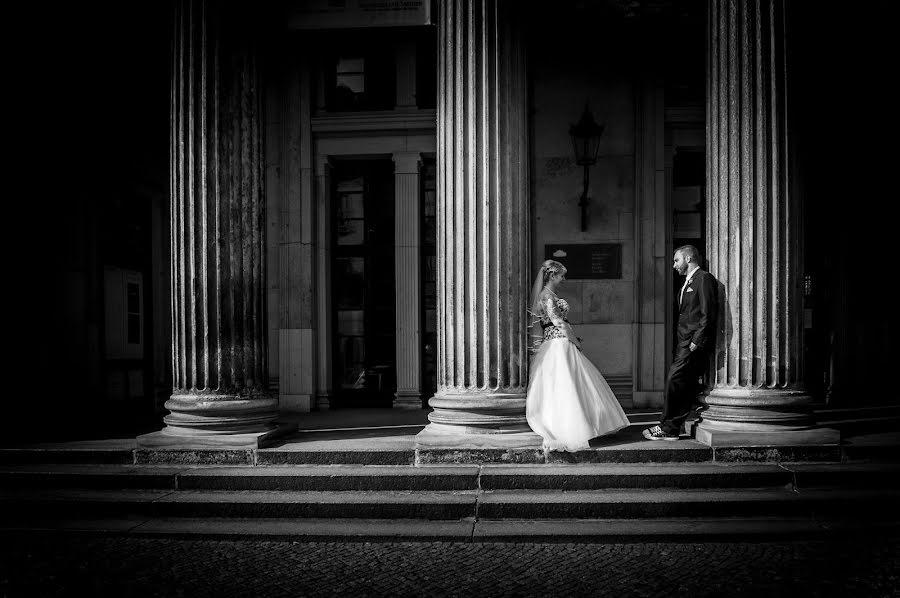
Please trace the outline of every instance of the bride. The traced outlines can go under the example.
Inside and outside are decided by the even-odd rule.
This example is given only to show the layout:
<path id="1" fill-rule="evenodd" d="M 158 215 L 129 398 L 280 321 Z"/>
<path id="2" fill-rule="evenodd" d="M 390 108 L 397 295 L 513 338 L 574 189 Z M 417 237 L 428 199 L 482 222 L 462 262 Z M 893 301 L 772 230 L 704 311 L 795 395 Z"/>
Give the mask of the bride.
<path id="1" fill-rule="evenodd" d="M 588 449 L 590 439 L 621 430 L 629 425 L 628 419 L 606 381 L 597 369 L 581 352 L 581 338 L 576 337 L 566 317 L 569 309 L 568 302 L 556 296 L 556 289 L 565 279 L 566 268 L 558 261 L 546 260 L 541 266 L 532 290 L 531 327 L 537 350 L 532 362 L 526 401 L 526 418 L 532 430 L 543 437 L 543 445 L 546 450 L 573 451 Z M 539 321 L 542 331 L 538 337 L 537 325 Z"/>

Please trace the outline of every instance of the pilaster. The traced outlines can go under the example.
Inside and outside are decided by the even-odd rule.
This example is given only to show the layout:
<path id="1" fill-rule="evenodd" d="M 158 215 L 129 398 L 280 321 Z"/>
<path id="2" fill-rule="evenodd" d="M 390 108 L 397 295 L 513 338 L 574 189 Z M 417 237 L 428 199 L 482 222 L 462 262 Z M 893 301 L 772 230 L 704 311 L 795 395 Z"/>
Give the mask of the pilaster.
<path id="1" fill-rule="evenodd" d="M 315 169 L 315 193 L 317 237 L 316 256 L 317 279 L 320 283 L 315 290 L 317 328 L 316 341 L 318 356 L 316 363 L 317 370 L 316 381 L 316 409 L 321 410 L 329 410 L 333 386 L 332 363 L 332 341 L 331 272 L 331 225 L 329 218 L 331 211 L 331 197 L 332 165 L 328 156 L 316 156 Z"/>
<path id="2" fill-rule="evenodd" d="M 393 404 L 395 408 L 422 409 L 422 339 L 421 226 L 422 215 L 420 191 L 421 187 L 420 172 L 422 164 L 421 155 L 417 152 L 402 152 L 393 154 L 395 169 L 395 222 L 396 338 L 397 390 Z"/>
<path id="3" fill-rule="evenodd" d="M 317 266 L 316 249 L 316 204 L 313 175 L 312 140 L 310 127 L 311 103 L 308 92 L 310 88 L 310 67 L 308 61 L 293 59 L 288 63 L 282 103 L 282 167 L 281 236 L 279 249 L 280 265 L 280 299 L 281 305 L 278 344 L 280 383 L 280 406 L 283 411 L 308 412 L 314 407 L 316 364 L 319 355 L 315 339 L 316 306 L 314 298 Z"/>

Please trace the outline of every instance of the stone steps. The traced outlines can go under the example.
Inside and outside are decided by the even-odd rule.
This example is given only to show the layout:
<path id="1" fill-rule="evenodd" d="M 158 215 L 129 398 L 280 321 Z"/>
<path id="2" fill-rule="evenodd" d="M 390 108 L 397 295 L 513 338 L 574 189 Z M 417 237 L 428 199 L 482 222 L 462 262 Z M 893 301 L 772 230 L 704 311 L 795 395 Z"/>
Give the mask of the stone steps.
<path id="1" fill-rule="evenodd" d="M 285 449 L 209 450 L 162 450 L 154 451 L 128 448 L 108 449 L 39 447 L 13 448 L 0 448 L 0 464 L 63 464 L 214 465 L 387 465 L 493 464 L 524 464 L 547 465 L 601 463 L 686 463 L 754 461 L 801 461 L 838 462 L 844 460 L 898 460 L 897 446 L 868 445 L 864 447 L 817 446 L 745 447 L 715 449 L 690 440 L 675 443 L 636 443 L 632 445 L 594 448 L 574 453 L 545 452 L 539 448 L 489 449 L 425 448 L 402 450 L 377 450 L 361 448 L 338 450 L 320 449 L 298 445 Z"/>
<path id="2" fill-rule="evenodd" d="M 138 450 L 133 439 L 40 444 L 0 448 L 0 530 L 137 535 L 149 537 L 233 538 L 245 537 L 315 541 L 655 541 L 796 538 L 838 533 L 876 533 L 899 529 L 900 434 L 889 429 L 843 439 L 840 445 L 708 447 L 686 436 L 677 443 L 649 443 L 640 438 L 640 424 L 578 453 L 544 453 L 539 447 L 496 448 L 416 446 L 413 436 L 387 431 L 306 430 L 276 446 L 250 450 Z M 834 424 L 857 426 L 846 414 L 835 412 Z M 878 412 L 879 418 L 890 418 L 895 414 Z"/>
<path id="3" fill-rule="evenodd" d="M 350 441 L 338 447 L 339 441 L 298 441 L 271 448 L 239 450 L 143 450 L 135 448 L 133 440 L 98 443 L 49 444 L 0 448 L 0 465 L 43 464 L 171 465 L 224 465 L 247 466 L 292 465 L 400 465 L 515 464 L 551 465 L 600 463 L 613 464 L 735 462 L 900 462 L 900 433 L 886 432 L 852 438 L 840 445 L 806 446 L 757 446 L 712 448 L 687 438 L 675 443 L 650 443 L 642 440 L 599 446 L 575 453 L 544 452 L 539 448 L 488 449 L 466 448 L 414 447 L 412 440 L 391 448 L 370 446 L 364 441 Z"/>
<path id="4" fill-rule="evenodd" d="M 309 542 L 513 542 L 616 543 L 790 541 L 830 538 L 840 535 L 859 536 L 896 535 L 900 529 L 897 520 L 853 520 L 801 517 L 754 517 L 661 518 L 635 519 L 476 520 L 472 518 L 454 521 L 379 519 L 187 518 L 115 518 L 31 520 L 19 519 L 0 524 L 0 531 L 61 534 L 119 536 L 143 538 L 237 540 L 248 539 L 274 541 Z"/>
<path id="5" fill-rule="evenodd" d="M 897 481 L 900 465 L 870 463 L 848 464 L 733 464 L 703 463 L 695 464 L 596 464 L 569 466 L 499 465 L 467 466 L 350 466 L 188 467 L 57 464 L 6 466 L 0 470 L 3 490 L 0 495 L 6 517 L 57 518 L 114 516 L 244 518 L 366 518 L 447 520 L 464 519 L 587 519 L 675 517 L 812 516 L 853 512 L 892 515 L 892 509 L 882 509 L 900 499 Z"/>
<path id="6" fill-rule="evenodd" d="M 548 490 L 571 491 L 623 488 L 668 489 L 788 487 L 797 490 L 820 487 L 863 488 L 889 488 L 897 485 L 900 464 L 864 463 L 827 464 L 809 463 L 770 464 L 676 463 L 621 464 L 542 465 L 371 466 L 339 465 L 324 466 L 312 465 L 243 467 L 191 466 L 186 467 L 160 466 L 65 464 L 33 464 L 0 466 L 0 486 L 7 488 L 37 488 L 134 489 L 237 491 L 381 491 Z"/>
<path id="7" fill-rule="evenodd" d="M 832 533 L 836 530 L 880 530 L 900 523 L 895 506 L 900 498 L 897 482 L 900 464 L 884 463 L 589 463 L 562 465 L 293 465 L 249 466 L 29 463 L 0 466 L 0 529 L 158 536 L 227 538 L 245 536 L 297 540 L 526 541 L 631 541 L 687 538 L 786 537 Z"/>
<path id="8" fill-rule="evenodd" d="M 877 489 L 852 490 L 821 488 L 798 492 L 785 488 L 755 488 L 747 489 L 614 489 L 565 492 L 552 490 L 434 491 L 195 491 L 48 489 L 0 491 L 4 519 L 60 519 L 110 517 L 167 518 L 273 518 L 294 519 L 317 518 L 353 519 L 480 520 L 630 519 L 732 517 L 845 517 L 852 512 L 854 519 L 891 518 L 900 497 L 900 491 Z"/>

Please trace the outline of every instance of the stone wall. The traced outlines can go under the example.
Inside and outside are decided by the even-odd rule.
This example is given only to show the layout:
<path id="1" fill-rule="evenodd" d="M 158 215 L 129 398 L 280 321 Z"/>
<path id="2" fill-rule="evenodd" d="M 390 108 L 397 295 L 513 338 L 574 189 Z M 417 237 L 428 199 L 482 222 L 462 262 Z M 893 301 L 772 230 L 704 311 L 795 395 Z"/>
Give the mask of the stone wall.
<path id="1" fill-rule="evenodd" d="M 605 375 L 630 376 L 634 369 L 633 324 L 634 320 L 636 264 L 635 249 L 635 96 L 633 76 L 621 61 L 575 60 L 571 45 L 539 43 L 543 35 L 532 43 L 530 56 L 532 83 L 532 269 L 535 273 L 545 255 L 545 244 L 621 243 L 622 249 L 622 278 L 582 280 L 569 277 L 558 293 L 570 303 L 569 319 L 583 339 L 585 353 Z M 583 186 L 583 167 L 576 164 L 569 127 L 577 121 L 587 103 L 598 125 L 604 125 L 597 162 L 590 170 L 588 221 L 587 231 L 581 232 L 579 200 Z"/>

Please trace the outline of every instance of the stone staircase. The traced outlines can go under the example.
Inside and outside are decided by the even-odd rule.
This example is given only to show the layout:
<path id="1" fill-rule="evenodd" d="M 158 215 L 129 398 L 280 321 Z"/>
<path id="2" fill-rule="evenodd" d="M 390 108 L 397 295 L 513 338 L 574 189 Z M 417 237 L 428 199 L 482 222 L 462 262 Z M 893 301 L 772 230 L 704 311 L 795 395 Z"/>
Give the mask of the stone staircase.
<path id="1" fill-rule="evenodd" d="M 873 533 L 900 530 L 900 464 L 892 437 L 842 448 L 823 459 L 765 462 L 765 447 L 746 447 L 742 461 L 734 451 L 717 456 L 715 451 L 689 440 L 662 447 L 657 443 L 596 448 L 576 454 L 545 454 L 537 448 L 489 452 L 482 449 L 382 450 L 363 446 L 353 450 L 315 450 L 259 449 L 240 465 L 216 464 L 216 454 L 168 454 L 166 459 L 191 463 L 153 463 L 154 458 L 132 449 L 106 447 L 0 449 L 0 529 L 137 535 L 142 536 L 289 539 L 293 540 L 566 541 L 651 541 L 689 539 L 797 538 L 837 533 Z M 782 449 L 778 457 L 796 455 Z"/>

